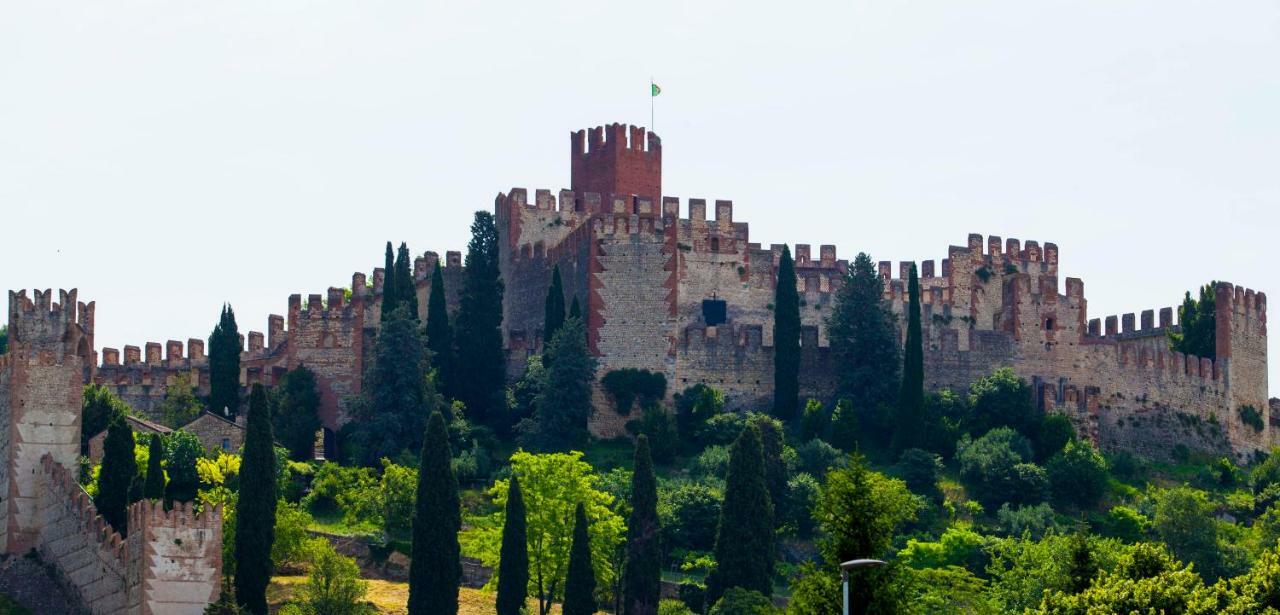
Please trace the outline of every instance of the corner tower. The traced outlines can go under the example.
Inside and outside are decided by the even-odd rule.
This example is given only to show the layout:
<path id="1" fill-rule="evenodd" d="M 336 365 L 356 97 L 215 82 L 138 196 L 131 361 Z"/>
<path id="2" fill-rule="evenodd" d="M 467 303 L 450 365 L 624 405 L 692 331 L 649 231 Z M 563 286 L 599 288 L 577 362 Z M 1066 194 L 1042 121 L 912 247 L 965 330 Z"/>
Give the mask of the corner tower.
<path id="1" fill-rule="evenodd" d="M 646 196 L 658 201 L 661 197 L 661 139 L 643 127 L 615 124 L 571 132 L 571 189 L 578 195 L 590 193 Z"/>

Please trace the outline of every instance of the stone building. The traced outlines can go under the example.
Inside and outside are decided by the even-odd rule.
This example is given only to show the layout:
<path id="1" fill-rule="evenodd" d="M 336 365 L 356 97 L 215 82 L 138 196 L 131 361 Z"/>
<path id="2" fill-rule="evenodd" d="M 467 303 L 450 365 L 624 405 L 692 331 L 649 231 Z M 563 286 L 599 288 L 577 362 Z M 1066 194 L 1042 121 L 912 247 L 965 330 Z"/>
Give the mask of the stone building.
<path id="1" fill-rule="evenodd" d="M 96 371 L 93 346 L 94 304 L 78 302 L 76 291 L 62 291 L 56 304 L 51 291 L 35 291 L 33 302 L 24 292 L 9 292 L 9 351 L 0 357 L 0 452 L 0 529 L 0 551 L 19 556 L 35 550 L 85 611 L 97 614 L 155 615 L 164 614 L 199 614 L 218 597 L 221 583 L 221 509 L 208 508 L 196 515 L 188 502 L 166 512 L 160 503 L 141 501 L 128 508 L 129 532 L 126 538 L 105 522 L 76 480 L 80 442 L 82 386 Z"/>
<path id="2" fill-rule="evenodd" d="M 213 452 L 223 451 L 233 453 L 239 451 L 244 442 L 246 429 L 242 419 L 240 423 L 205 410 L 190 422 L 180 427 L 181 430 L 192 433 L 198 438 L 205 450 Z M 126 415 L 125 419 L 129 424 L 135 435 L 135 440 L 140 444 L 144 444 L 152 433 L 164 435 L 172 433 L 173 429 L 137 416 Z M 104 444 L 107 433 L 105 430 L 88 439 L 88 458 L 96 463 L 101 461 L 104 451 Z"/>
<path id="3" fill-rule="evenodd" d="M 125 415 L 124 419 L 129 425 L 135 435 L 135 441 L 141 445 L 149 442 L 150 434 L 166 435 L 174 431 L 163 425 L 132 415 Z M 100 463 L 104 453 L 104 448 L 107 431 L 104 430 L 88 439 L 88 458 L 96 463 Z"/>

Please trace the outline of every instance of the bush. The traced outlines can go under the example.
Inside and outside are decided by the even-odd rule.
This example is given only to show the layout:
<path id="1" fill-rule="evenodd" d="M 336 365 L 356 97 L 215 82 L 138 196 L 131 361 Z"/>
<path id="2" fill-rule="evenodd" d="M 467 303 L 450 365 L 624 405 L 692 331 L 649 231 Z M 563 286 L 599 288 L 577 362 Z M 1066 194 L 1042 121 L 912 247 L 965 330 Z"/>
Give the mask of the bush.
<path id="1" fill-rule="evenodd" d="M 314 548 L 313 541 L 307 531 L 313 521 L 311 515 L 298 505 L 282 501 L 277 506 L 273 541 L 271 551 L 271 560 L 277 570 L 291 571 L 299 568 L 307 562 Z"/>
<path id="2" fill-rule="evenodd" d="M 323 513 L 342 512 L 337 496 L 355 488 L 363 490 L 371 488 L 374 480 L 371 470 L 365 468 L 347 467 L 331 462 L 319 464 L 314 473 L 310 492 L 301 501 L 312 513 Z"/>
<path id="3" fill-rule="evenodd" d="M 748 423 L 747 417 L 741 414 L 729 412 L 716 415 L 707 420 L 698 433 L 698 442 L 705 446 L 713 446 L 718 445 L 727 446 L 736 440 Z"/>
<path id="4" fill-rule="evenodd" d="M 774 615 L 779 613 L 770 600 L 761 593 L 737 587 L 733 587 L 727 590 L 721 598 L 709 611 L 709 615 Z"/>
<path id="5" fill-rule="evenodd" d="M 707 421 L 724 411 L 724 398 L 722 393 L 704 384 L 697 384 L 674 396 L 676 411 L 677 426 L 681 439 L 687 443 L 694 443 L 697 439 L 699 433 Z"/>
<path id="6" fill-rule="evenodd" d="M 829 469 L 842 467 L 845 457 L 840 451 L 825 441 L 818 439 L 813 439 L 799 446 L 795 450 L 798 471 L 817 477 L 825 476 Z"/>
<path id="7" fill-rule="evenodd" d="M 717 478 L 723 480 L 727 471 L 729 460 L 729 451 L 726 446 L 714 445 L 706 448 L 695 459 L 691 468 L 691 473 L 696 476 Z"/>
<path id="8" fill-rule="evenodd" d="M 858 439 L 858 422 L 857 413 L 853 408 L 851 402 L 847 400 L 840 400 L 832 413 L 830 441 L 838 448 L 845 451 L 851 451 L 855 449 Z"/>
<path id="9" fill-rule="evenodd" d="M 1242 423 L 1251 427 L 1257 432 L 1263 431 L 1266 426 L 1261 413 L 1253 405 L 1243 405 L 1238 407 L 1238 414 Z"/>
<path id="10" fill-rule="evenodd" d="M 364 601 L 368 588 L 368 583 L 359 579 L 359 568 L 353 559 L 338 554 L 327 541 L 318 541 L 312 551 L 311 568 L 307 584 L 301 588 L 301 600 L 295 603 L 300 612 L 309 615 L 356 615 L 371 614 L 375 612 L 373 606 Z"/>
<path id="11" fill-rule="evenodd" d="M 1250 478 L 1254 493 L 1259 495 L 1273 485 L 1280 485 L 1280 447 L 1274 447 L 1268 456 L 1251 471 Z"/>
<path id="12" fill-rule="evenodd" d="M 663 599 L 659 603 L 657 611 L 657 615 L 694 615 L 694 611 L 684 603 L 678 600 Z"/>
<path id="13" fill-rule="evenodd" d="M 635 435 L 643 434 L 648 438 L 653 460 L 658 463 L 666 463 L 671 461 L 676 455 L 679 445 L 679 439 L 673 419 L 661 404 L 651 404 L 646 407 L 641 419 L 628 422 L 627 428 Z"/>
<path id="14" fill-rule="evenodd" d="M 383 459 L 383 473 L 379 483 L 380 487 L 377 492 L 377 500 L 380 505 L 379 515 L 382 523 L 382 529 L 389 534 L 400 534 L 408 532 L 411 528 L 418 477 L 418 472 L 416 468 L 393 464 Z"/>
<path id="15" fill-rule="evenodd" d="M 796 535 L 802 538 L 807 538 L 811 536 L 816 524 L 811 511 L 821 490 L 821 484 L 811 474 L 799 473 L 794 476 L 788 481 L 787 510 L 780 513 L 785 515 L 786 523 L 795 530 Z"/>
<path id="16" fill-rule="evenodd" d="M 702 613 L 705 609 L 705 596 L 706 590 L 705 586 L 699 583 L 686 581 L 681 583 L 678 588 L 678 596 L 681 602 L 691 610 L 696 613 Z"/>
<path id="17" fill-rule="evenodd" d="M 204 447 L 193 433 L 177 430 L 165 436 L 165 470 L 168 480 L 166 487 L 166 500 L 183 502 L 195 500 L 198 494 L 200 482 L 196 461 L 204 455 Z"/>
<path id="18" fill-rule="evenodd" d="M 941 568 L 949 566 L 959 566 L 974 572 L 985 572 L 988 560 L 986 549 L 991 539 L 966 528 L 953 526 L 946 529 L 938 541 L 930 542 L 909 539 L 906 547 L 898 554 L 904 564 L 914 569 Z"/>
<path id="19" fill-rule="evenodd" d="M 1130 543 L 1135 543 L 1144 540 L 1150 524 L 1150 520 L 1135 509 L 1124 506 L 1115 506 L 1110 509 L 1099 526 L 1099 533 L 1105 536 L 1115 538 Z"/>
<path id="20" fill-rule="evenodd" d="M 642 408 L 647 408 L 663 398 L 666 391 L 666 379 L 662 373 L 642 369 L 624 368 L 609 371 L 601 380 L 601 384 L 613 400 L 618 413 L 625 416 L 630 413 L 635 402 L 638 398 Z"/>
<path id="21" fill-rule="evenodd" d="M 994 429 L 976 440 L 971 441 L 966 437 L 957 443 L 957 458 L 960 468 L 960 478 L 986 510 L 994 510 L 1004 503 L 1011 502 L 1015 504 L 1036 503 L 1043 501 L 1048 491 L 1048 479 L 1041 468 L 1023 462 L 1030 457 L 1030 446 L 1026 438 L 1006 427 Z"/>
<path id="22" fill-rule="evenodd" d="M 807 441 L 828 436 L 831 421 L 831 417 L 821 402 L 814 399 L 809 399 L 804 407 L 801 418 L 801 439 Z"/>
<path id="23" fill-rule="evenodd" d="M 1028 383 L 1008 368 L 1001 368 L 973 383 L 970 388 L 969 400 L 973 409 L 974 425 L 974 433 L 978 434 L 1000 427 L 1009 427 L 1024 435 L 1037 436 L 1040 419 L 1034 405 L 1031 388 Z"/>
<path id="24" fill-rule="evenodd" d="M 1075 439 L 1075 431 L 1068 417 L 1062 414 L 1055 413 L 1046 415 L 1040 425 L 1035 450 L 1038 460 L 1043 461 L 1050 458 L 1061 450 L 1070 442 Z"/>
<path id="25" fill-rule="evenodd" d="M 903 479 L 909 490 L 916 494 L 927 498 L 936 503 L 940 503 L 944 497 L 938 486 L 938 482 L 942 467 L 941 459 L 933 453 L 917 448 L 913 448 L 903 451 L 896 468 L 898 476 Z"/>
<path id="26" fill-rule="evenodd" d="M 683 483 L 673 489 L 663 489 L 659 495 L 659 515 L 663 536 L 663 544 L 665 549 L 681 549 L 699 551 L 709 551 L 714 547 L 717 525 L 719 520 L 723 496 L 720 490 L 701 483 Z"/>
<path id="27" fill-rule="evenodd" d="M 1091 443 L 1076 441 L 1067 442 L 1064 449 L 1050 458 L 1045 468 L 1052 487 L 1053 498 L 1058 504 L 1086 508 L 1094 506 L 1100 501 L 1107 487 L 1108 477 L 1106 461 Z"/>
<path id="28" fill-rule="evenodd" d="M 1002 505 L 996 514 L 998 527 L 1005 534 L 1016 537 L 1028 532 L 1035 540 L 1044 536 L 1045 532 L 1054 526 L 1054 511 L 1048 504 L 1042 503 L 1034 506 L 1021 506 L 1017 508 L 1012 508 L 1007 504 Z"/>
<path id="29" fill-rule="evenodd" d="M 966 396 L 956 394 L 949 390 L 943 390 L 936 394 L 927 394 L 925 398 L 925 414 L 926 430 L 923 448 L 949 459 L 954 456 L 956 442 L 972 422 L 972 413 Z"/>

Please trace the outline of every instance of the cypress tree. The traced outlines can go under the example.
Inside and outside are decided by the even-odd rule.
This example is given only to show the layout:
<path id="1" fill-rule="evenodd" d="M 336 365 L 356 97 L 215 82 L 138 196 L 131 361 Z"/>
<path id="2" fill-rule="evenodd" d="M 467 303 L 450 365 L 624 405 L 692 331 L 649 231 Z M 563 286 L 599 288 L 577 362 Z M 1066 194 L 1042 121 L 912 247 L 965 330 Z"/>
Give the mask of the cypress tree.
<path id="1" fill-rule="evenodd" d="M 233 418 L 239 413 L 239 384 L 241 344 L 233 310 L 229 304 L 224 304 L 219 322 L 215 327 L 209 339 L 209 367 L 210 389 L 209 402 L 211 410 L 217 413 L 224 413 Z"/>
<path id="2" fill-rule="evenodd" d="M 104 442 L 104 454 L 98 480 L 98 493 L 94 501 L 99 514 L 123 537 L 128 535 L 127 510 L 130 498 L 130 488 L 134 481 L 137 473 L 137 466 L 134 454 L 134 438 L 132 429 L 122 416 L 110 422 Z"/>
<path id="3" fill-rule="evenodd" d="M 1098 574 L 1099 568 L 1088 541 L 1089 531 L 1088 525 L 1082 522 L 1073 535 L 1069 545 L 1070 559 L 1068 566 L 1068 592 L 1073 593 L 1081 593 L 1090 587 L 1094 578 Z"/>
<path id="4" fill-rule="evenodd" d="M 661 531 L 657 510 L 657 487 L 648 439 L 644 434 L 637 438 L 631 496 L 632 511 L 628 521 L 628 538 L 624 574 L 624 598 L 623 607 L 625 615 L 656 615 L 660 596 L 661 557 L 660 540 Z"/>
<path id="5" fill-rule="evenodd" d="M 774 304 L 774 396 L 773 415 L 781 419 L 791 419 L 797 414 L 799 401 L 800 329 L 799 297 L 793 259 L 788 246 L 784 244 L 778 268 Z"/>
<path id="6" fill-rule="evenodd" d="M 920 307 L 920 287 L 915 265 L 910 266 L 908 290 L 908 322 L 904 353 L 903 375 L 896 428 L 894 436 L 894 450 L 900 452 L 906 449 L 918 447 L 922 439 L 924 427 L 923 357 Z"/>
<path id="7" fill-rule="evenodd" d="M 597 611 L 594 596 L 596 584 L 593 568 L 588 529 L 588 522 L 583 504 L 579 501 L 575 514 L 575 522 L 565 584 L 565 598 L 562 609 L 562 615 L 592 615 Z"/>
<path id="8" fill-rule="evenodd" d="M 420 446 L 426 420 L 438 401 L 434 388 L 426 378 L 425 345 L 421 338 L 421 330 L 407 315 L 407 308 L 401 304 L 384 322 L 375 341 L 372 364 L 368 371 L 357 418 L 346 450 L 355 462 L 368 467 L 375 467 L 383 457 L 394 458 L 406 450 L 417 450 Z"/>
<path id="9" fill-rule="evenodd" d="M 714 549 L 716 567 L 707 578 L 707 604 L 714 604 L 728 588 L 739 587 L 771 596 L 774 564 L 774 535 L 772 507 L 766 481 L 759 429 L 752 425 L 743 430 L 732 446 L 721 514 Z"/>
<path id="10" fill-rule="evenodd" d="M 457 360 L 451 385 L 456 399 L 464 402 L 469 418 L 475 422 L 505 429 L 500 423 L 504 418 L 506 365 L 501 333 L 503 285 L 500 275 L 498 256 L 498 237 L 493 215 L 479 210 L 471 227 L 472 235 L 465 260 L 465 271 L 456 326 Z"/>
<path id="11" fill-rule="evenodd" d="M 412 531 L 412 549 L 409 579 L 408 615 L 456 615 L 458 608 L 458 595 L 461 578 L 460 547 L 458 537 L 461 526 L 460 503 L 456 478 L 451 466 L 452 456 L 443 415 L 435 411 L 429 419 L 422 447 Z"/>
<path id="12" fill-rule="evenodd" d="M 560 270 L 558 264 L 553 268 L 551 281 L 544 304 L 544 321 L 543 338 L 544 346 L 549 345 L 555 333 L 563 325 L 565 318 L 564 292 Z"/>
<path id="13" fill-rule="evenodd" d="M 575 318 L 582 319 L 582 312 L 579 301 L 576 295 L 575 295 L 572 300 L 568 315 L 568 318 Z"/>
<path id="14" fill-rule="evenodd" d="M 497 615 L 521 615 L 526 604 L 529 576 L 526 512 L 518 477 L 513 475 L 508 488 L 499 564 L 496 606 Z"/>
<path id="15" fill-rule="evenodd" d="M 899 378 L 898 335 L 893 315 L 887 309 L 884 299 L 884 285 L 870 256 L 860 252 L 850 267 L 837 294 L 834 308 L 828 322 L 834 364 L 838 366 L 838 398 L 850 400 L 852 408 L 862 413 L 874 413 L 881 404 L 892 404 L 900 386 Z M 867 420 L 868 425 L 883 431 L 890 426 Z"/>
<path id="16" fill-rule="evenodd" d="M 147 470 L 143 492 L 143 498 L 154 500 L 160 500 L 164 498 L 165 492 L 165 479 L 162 464 L 164 456 L 164 448 L 160 434 L 152 434 L 150 439 Z"/>
<path id="17" fill-rule="evenodd" d="M 319 393 L 314 372 L 304 365 L 299 366 L 285 373 L 277 390 L 277 405 L 272 414 L 273 422 L 273 433 L 278 441 L 289 451 L 290 458 L 296 461 L 305 461 L 314 458 L 316 433 L 322 426 L 317 413 L 320 401 Z"/>
<path id="18" fill-rule="evenodd" d="M 234 583 L 237 602 L 248 611 L 257 615 L 267 614 L 266 591 L 273 568 L 271 557 L 277 503 L 276 466 L 269 405 L 262 385 L 254 384 L 251 393 L 241 471 L 241 481 L 237 503 L 234 551 L 236 570 Z"/>
<path id="19" fill-rule="evenodd" d="M 523 420 L 517 428 L 521 433 L 521 442 L 529 448 L 546 452 L 562 452 L 583 446 L 589 437 L 588 422 L 593 409 L 592 400 L 592 384 L 595 380 L 596 360 L 590 354 L 586 344 L 585 332 L 581 320 L 571 318 L 557 333 L 546 353 L 556 359 L 547 368 L 543 386 L 534 399 L 534 414 L 532 418 Z"/>
<path id="20" fill-rule="evenodd" d="M 396 307 L 407 306 L 407 316 L 414 321 L 419 321 L 417 294 L 412 272 L 412 260 L 406 243 L 402 242 L 398 250 L 395 266 L 395 270 L 397 301 Z"/>
<path id="21" fill-rule="evenodd" d="M 441 265 L 438 260 L 433 270 L 431 288 L 428 300 L 426 330 L 427 339 L 426 344 L 431 353 L 431 363 L 436 370 L 441 392 L 451 397 L 450 380 L 454 354 L 452 329 L 449 318 Z"/>
<path id="22" fill-rule="evenodd" d="M 399 296 L 396 287 L 397 278 L 396 274 L 395 255 L 392 243 L 388 241 L 385 248 L 383 286 L 380 321 L 386 321 L 398 305 Z"/>
<path id="23" fill-rule="evenodd" d="M 788 478 L 785 460 L 783 458 L 784 443 L 782 434 L 777 423 L 765 417 L 761 417 L 755 424 L 760 433 L 762 456 L 764 465 L 766 485 L 769 491 L 771 504 L 774 512 L 774 521 L 779 524 L 784 520 L 781 511 L 785 510 L 788 494 Z"/>

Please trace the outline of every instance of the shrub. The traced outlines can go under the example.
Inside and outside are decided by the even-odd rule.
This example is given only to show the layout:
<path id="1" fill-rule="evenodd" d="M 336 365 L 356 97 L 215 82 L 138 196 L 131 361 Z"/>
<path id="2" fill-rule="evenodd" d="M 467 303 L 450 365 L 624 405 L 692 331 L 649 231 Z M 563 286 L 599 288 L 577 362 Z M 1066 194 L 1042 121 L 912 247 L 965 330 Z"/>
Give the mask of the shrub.
<path id="1" fill-rule="evenodd" d="M 1052 487 L 1054 501 L 1060 504 L 1086 508 L 1096 505 L 1104 495 L 1108 482 L 1106 461 L 1092 444 L 1078 441 L 1071 441 L 1048 461 L 1045 468 Z"/>
<path id="2" fill-rule="evenodd" d="M 1001 531 L 1008 535 L 1017 537 L 1029 532 L 1033 538 L 1038 539 L 1044 535 L 1046 531 L 1054 526 L 1054 511 L 1046 502 L 1033 506 L 1021 506 L 1013 509 L 1006 503 L 996 512 L 997 524 Z"/>
<path id="3" fill-rule="evenodd" d="M 779 613 L 770 600 L 761 593 L 737 587 L 733 587 L 727 590 L 711 609 L 708 615 L 774 615 Z"/>
<path id="4" fill-rule="evenodd" d="M 946 529 L 938 541 L 930 542 L 913 539 L 908 540 L 907 545 L 899 554 L 902 562 L 913 569 L 940 568 L 951 566 L 961 566 L 971 571 L 984 572 L 989 558 L 986 554 L 986 548 L 991 539 L 966 528 L 953 526 Z"/>
<path id="5" fill-rule="evenodd" d="M 657 615 L 694 615 L 694 611 L 683 602 L 676 600 L 664 599 L 659 602 L 657 610 Z"/>
<path id="6" fill-rule="evenodd" d="M 845 459 L 844 455 L 833 446 L 822 440 L 815 439 L 809 441 L 795 449 L 797 464 L 797 470 L 815 476 L 825 476 L 828 470 L 834 467 L 841 467 Z"/>
<path id="7" fill-rule="evenodd" d="M 298 505 L 280 501 L 276 508 L 275 528 L 271 551 L 271 560 L 277 570 L 295 570 L 307 561 L 314 548 L 313 541 L 307 531 L 313 521 L 311 515 Z"/>
<path id="8" fill-rule="evenodd" d="M 973 411 L 975 435 L 999 427 L 1009 427 L 1025 435 L 1036 435 L 1040 420 L 1034 404 L 1030 385 L 1008 368 L 1001 368 L 991 374 L 976 381 L 970 387 L 969 398 Z"/>
<path id="9" fill-rule="evenodd" d="M 1046 415 L 1041 423 L 1038 433 L 1035 450 L 1038 460 L 1043 461 L 1050 458 L 1061 450 L 1070 442 L 1075 439 L 1075 431 L 1068 417 L 1062 414 L 1054 413 Z"/>
<path id="10" fill-rule="evenodd" d="M 942 468 L 941 458 L 932 453 L 921 449 L 914 448 L 903 451 L 896 468 L 898 474 L 905 482 L 909 490 L 918 495 L 925 496 L 936 503 L 942 501 L 943 495 L 938 486 L 938 481 Z"/>
<path id="11" fill-rule="evenodd" d="M 1267 457 L 1252 470 L 1250 477 L 1255 494 L 1264 492 L 1269 487 L 1273 485 L 1280 485 L 1280 447 L 1275 447 Z"/>
<path id="12" fill-rule="evenodd" d="M 1030 446 L 1026 439 L 1008 427 L 994 429 L 982 437 L 971 441 L 966 436 L 957 445 L 957 458 L 960 468 L 960 478 L 986 510 L 996 509 L 1003 503 L 1036 503 L 1043 500 L 1047 494 L 1048 480 L 1042 469 L 1034 465 L 1023 463 L 1030 455 Z"/>
<path id="13" fill-rule="evenodd" d="M 718 445 L 712 445 L 703 450 L 694 461 L 690 471 L 696 476 L 724 479 L 729 463 L 729 451 L 726 446 Z"/>
<path id="14" fill-rule="evenodd" d="M 716 527 L 719 520 L 723 496 L 720 490 L 701 483 L 683 483 L 673 489 L 663 489 L 659 495 L 659 514 L 663 535 L 664 548 L 679 549 L 706 551 L 714 547 Z"/>
<path id="15" fill-rule="evenodd" d="M 408 532 L 411 527 L 418 476 L 418 469 L 390 463 L 390 461 L 383 459 L 383 472 L 377 493 L 382 529 L 389 534 Z"/>
<path id="16" fill-rule="evenodd" d="M 748 423 L 746 416 L 736 413 L 729 412 L 716 415 L 707 420 L 698 433 L 698 441 L 705 446 L 721 445 L 726 446 L 736 440 Z"/>
<path id="17" fill-rule="evenodd" d="M 838 448 L 845 451 L 853 451 L 858 439 L 858 417 L 850 401 L 841 399 L 837 404 L 832 414 L 831 423 L 831 432 L 830 441 Z"/>
<path id="18" fill-rule="evenodd" d="M 663 398 L 666 391 L 666 379 L 662 373 L 642 369 L 624 368 L 609 371 L 601 380 L 601 384 L 615 402 L 615 406 L 619 414 L 628 415 L 638 398 L 642 408 L 647 408 Z"/>
<path id="19" fill-rule="evenodd" d="M 649 440 L 652 458 L 655 462 L 662 463 L 670 462 L 675 456 L 679 445 L 679 439 L 673 419 L 661 404 L 651 404 L 646 407 L 641 419 L 630 421 L 626 427 L 635 435 L 644 434 Z"/>
<path id="20" fill-rule="evenodd" d="M 1257 432 L 1262 432 L 1265 428 L 1264 420 L 1260 412 L 1253 405 L 1243 405 L 1238 407 L 1238 414 L 1242 423 L 1251 427 Z"/>
<path id="21" fill-rule="evenodd" d="M 674 396 L 676 410 L 677 426 L 681 439 L 687 443 L 693 443 L 697 438 L 703 426 L 710 418 L 723 412 L 724 408 L 724 398 L 721 392 L 704 384 L 697 384 Z"/>
<path id="22" fill-rule="evenodd" d="M 678 596 L 681 602 L 691 610 L 696 613 L 702 613 L 705 609 L 705 594 L 706 590 L 705 586 L 699 583 L 686 581 L 680 584 L 678 590 Z"/>
<path id="23" fill-rule="evenodd" d="M 303 613 L 310 615 L 356 615 L 371 614 L 375 612 L 373 606 L 364 601 L 368 588 L 368 583 L 359 579 L 359 568 L 353 559 L 338 554 L 327 541 L 318 541 L 312 551 L 311 568 L 307 583 L 302 589 L 300 603 L 296 603 Z"/>
<path id="24" fill-rule="evenodd" d="M 1112 537 L 1130 543 L 1138 542 L 1144 539 L 1150 525 L 1150 520 L 1135 509 L 1124 506 L 1115 506 L 1108 511 L 1099 527 L 1099 532 L 1105 536 Z"/>
<path id="25" fill-rule="evenodd" d="M 809 399 L 802 412 L 801 421 L 801 439 L 806 441 L 827 436 L 830 427 L 831 417 L 821 402 L 815 399 Z"/>
<path id="26" fill-rule="evenodd" d="M 785 515 L 786 523 L 795 530 L 797 536 L 804 538 L 811 536 L 816 524 L 811 511 L 821 490 L 820 482 L 809 474 L 801 473 L 795 475 L 788 481 L 787 510 L 780 513 Z"/>

